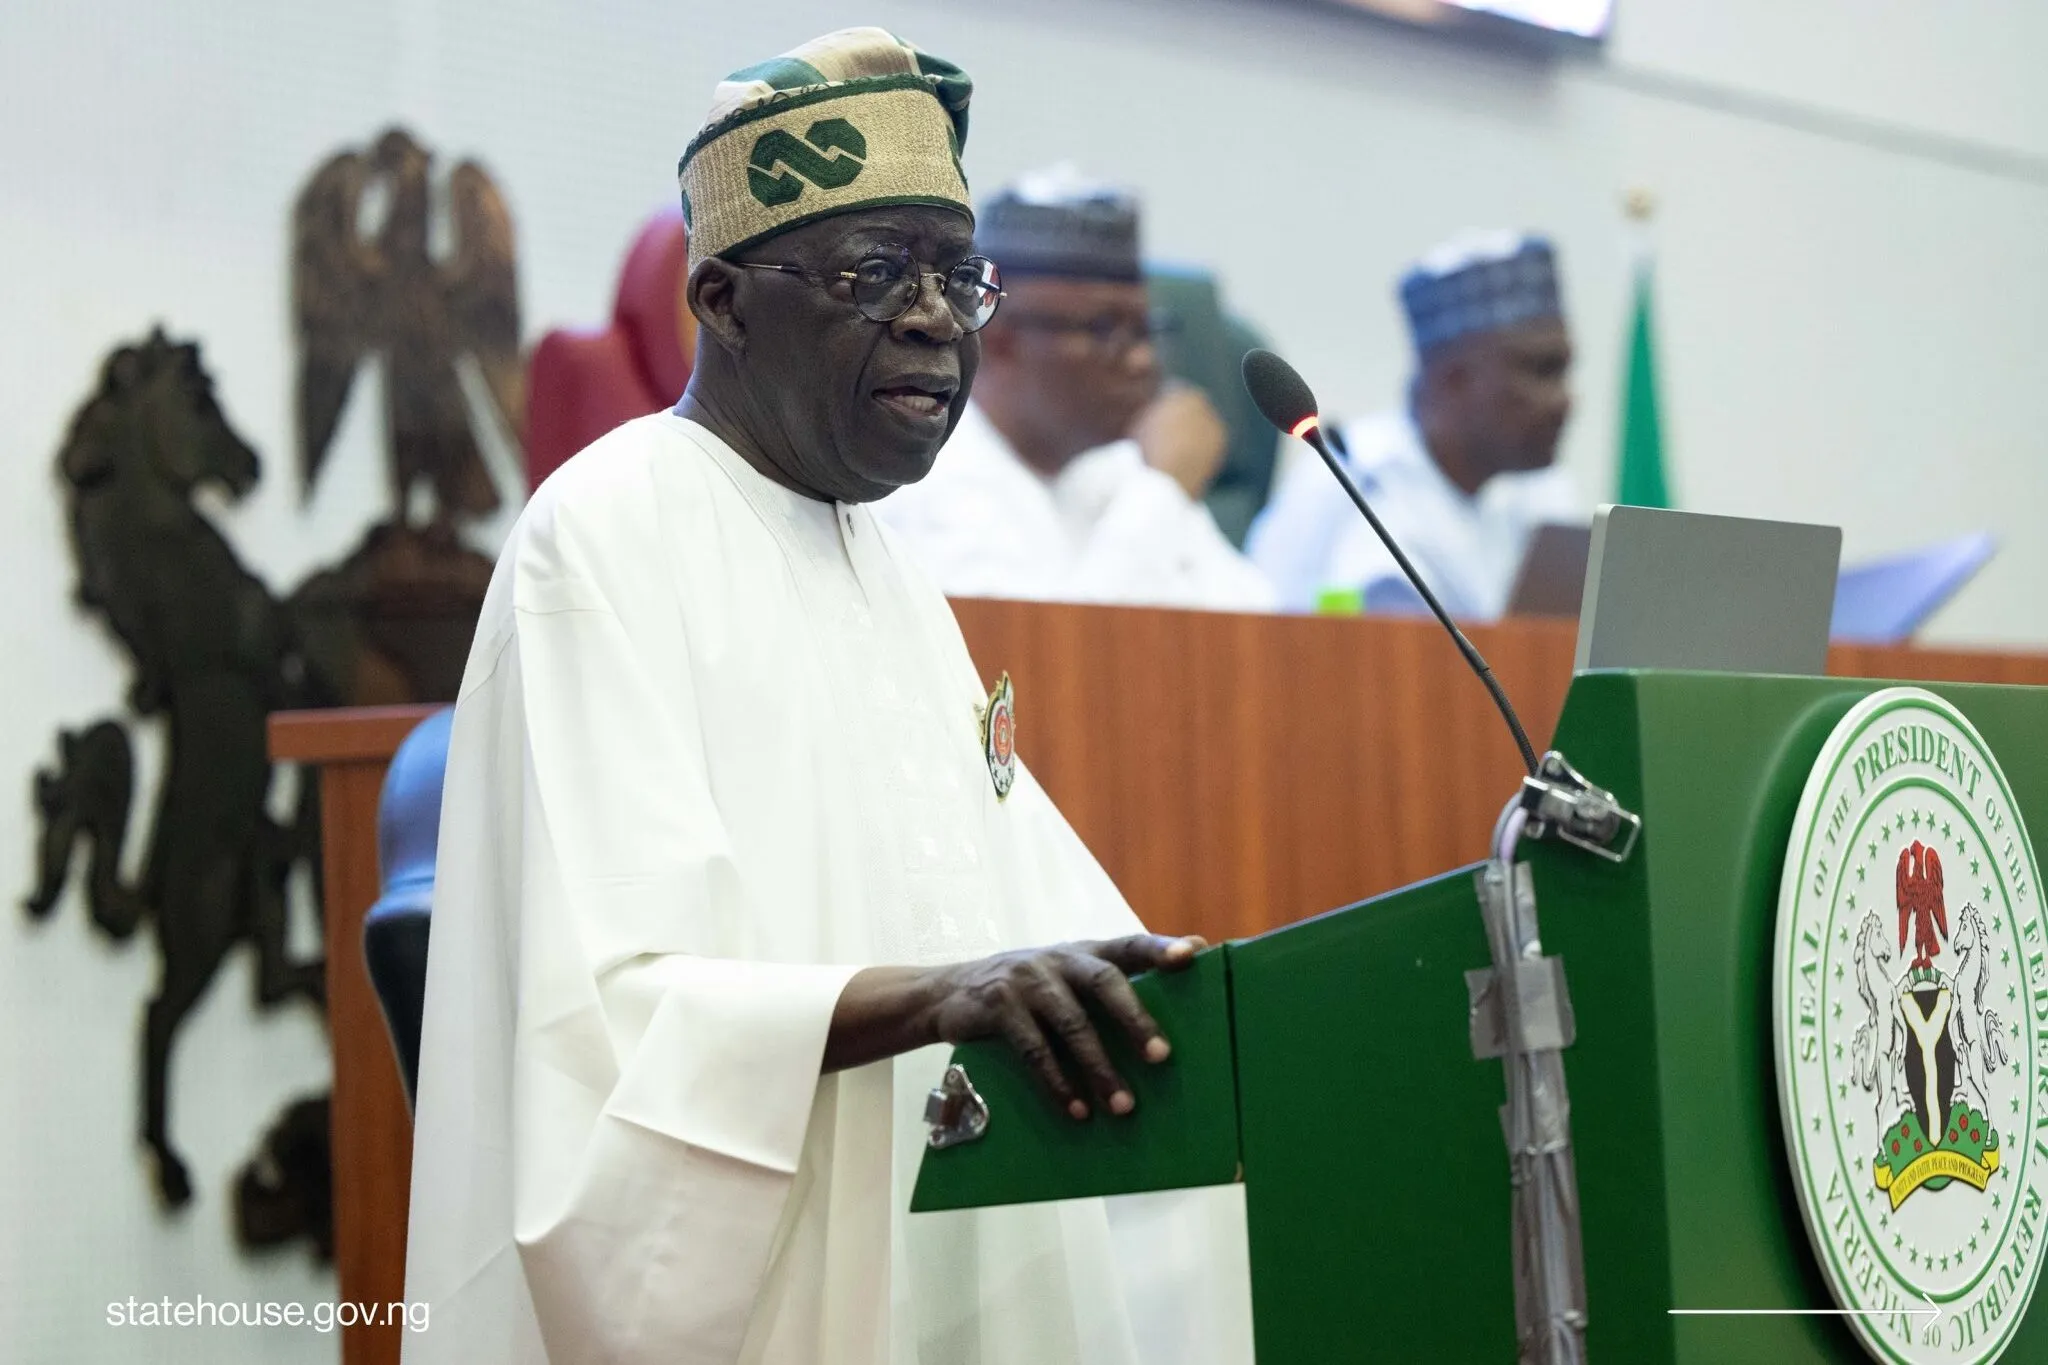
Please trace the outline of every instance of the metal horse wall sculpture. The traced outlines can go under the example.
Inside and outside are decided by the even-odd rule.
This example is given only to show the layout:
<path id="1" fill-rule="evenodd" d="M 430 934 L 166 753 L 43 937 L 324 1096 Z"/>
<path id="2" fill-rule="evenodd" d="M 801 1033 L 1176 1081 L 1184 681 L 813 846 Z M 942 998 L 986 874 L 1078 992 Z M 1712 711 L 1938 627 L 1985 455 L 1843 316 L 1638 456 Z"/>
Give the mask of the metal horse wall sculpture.
<path id="1" fill-rule="evenodd" d="M 143 1139 L 155 1159 L 158 1191 L 174 1207 L 191 1199 L 191 1177 L 171 1138 L 167 1080 L 174 1034 L 208 989 L 232 945 L 248 941 L 258 950 L 258 1003 L 322 999 L 322 964 L 291 960 L 286 950 L 285 884 L 293 866 L 315 851 L 311 783 L 304 783 L 295 818 L 282 825 L 268 813 L 272 777 L 264 720 L 272 709 L 333 702 L 337 695 L 309 667 L 289 610 L 246 568 L 193 499 L 209 483 L 238 498 L 258 479 L 258 457 L 226 421 L 195 345 L 173 343 L 159 330 L 142 342 L 117 348 L 104 364 L 97 390 L 77 413 L 58 459 L 78 573 L 78 602 L 110 627 L 133 668 L 128 700 L 136 715 L 167 719 L 168 754 L 139 885 L 126 886 L 118 872 L 135 780 L 127 722 L 111 719 L 59 735 L 59 764 L 36 774 L 33 791 L 40 822 L 38 883 L 27 901 L 31 914 L 47 917 L 58 903 L 76 841 L 93 846 L 87 892 L 93 922 L 119 940 L 146 923 L 154 932 L 163 968 L 143 1028 Z"/>

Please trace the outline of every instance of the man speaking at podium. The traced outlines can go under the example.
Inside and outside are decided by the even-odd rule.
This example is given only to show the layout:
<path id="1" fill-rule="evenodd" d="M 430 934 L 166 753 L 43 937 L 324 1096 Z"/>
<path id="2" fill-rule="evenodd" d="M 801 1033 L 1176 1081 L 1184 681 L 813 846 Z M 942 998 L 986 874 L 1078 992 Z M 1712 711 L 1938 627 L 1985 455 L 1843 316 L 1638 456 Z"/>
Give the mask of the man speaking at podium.
<path id="1" fill-rule="evenodd" d="M 1137 1122 L 1083 1001 L 1129 1035 L 1144 1065 L 1172 1065 L 1125 975 L 1185 964 L 1200 942 L 1148 935 L 1010 748 L 1019 698 L 1005 680 L 986 693 L 942 596 L 910 567 L 866 504 L 924 475 L 966 402 L 999 284 L 973 247 L 970 202 L 958 162 L 971 86 L 959 70 L 872 28 L 832 34 L 726 79 L 680 167 L 692 259 L 687 299 L 702 331 L 699 365 L 677 411 L 632 421 L 575 456 L 539 490 L 501 555 L 462 686 L 447 768 L 417 1111 L 407 1293 L 434 1306 L 435 1331 L 407 1339 L 407 1362 L 836 1365 L 1032 1365 L 1249 1360 L 1242 1224 L 1212 1202 L 1179 1222 L 1146 1205 L 1135 1232 L 1102 1200 L 910 1218 L 905 1209 L 924 1135 L 919 1116 L 953 1041 L 994 1035 L 1013 1042 L 1075 1122 Z"/>

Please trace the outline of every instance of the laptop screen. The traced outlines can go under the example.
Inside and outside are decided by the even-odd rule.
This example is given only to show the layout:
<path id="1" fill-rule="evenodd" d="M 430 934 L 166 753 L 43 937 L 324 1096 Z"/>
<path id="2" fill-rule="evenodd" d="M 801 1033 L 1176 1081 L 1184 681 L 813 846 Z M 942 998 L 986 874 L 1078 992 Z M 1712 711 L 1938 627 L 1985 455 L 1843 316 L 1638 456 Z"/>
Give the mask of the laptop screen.
<path id="1" fill-rule="evenodd" d="M 1840 528 L 1623 506 L 1601 506 L 1593 526 L 1577 645 L 1575 669 L 1664 669 L 1810 675 L 1825 673 L 1841 543 Z"/>

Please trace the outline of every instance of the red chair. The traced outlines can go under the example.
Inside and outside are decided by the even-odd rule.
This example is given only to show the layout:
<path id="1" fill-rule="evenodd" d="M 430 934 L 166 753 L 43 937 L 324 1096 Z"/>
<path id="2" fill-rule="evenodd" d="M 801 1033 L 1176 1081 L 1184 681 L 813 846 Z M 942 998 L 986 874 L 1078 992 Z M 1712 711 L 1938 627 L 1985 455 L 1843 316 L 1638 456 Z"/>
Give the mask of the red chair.
<path id="1" fill-rule="evenodd" d="M 529 491 L 575 453 L 622 422 L 671 407 L 682 394 L 693 367 L 696 327 L 683 298 L 688 272 L 686 231 L 679 210 L 657 212 L 640 231 L 622 266 L 611 325 L 598 331 L 554 330 L 543 336 L 532 354 L 527 381 L 526 454 Z"/>

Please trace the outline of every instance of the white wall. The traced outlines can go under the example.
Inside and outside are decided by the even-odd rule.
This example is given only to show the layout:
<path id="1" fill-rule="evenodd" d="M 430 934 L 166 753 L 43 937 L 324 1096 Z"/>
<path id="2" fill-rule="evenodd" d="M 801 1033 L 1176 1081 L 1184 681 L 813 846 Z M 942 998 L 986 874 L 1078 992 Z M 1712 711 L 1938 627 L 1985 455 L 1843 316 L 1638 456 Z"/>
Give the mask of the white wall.
<path id="1" fill-rule="evenodd" d="M 1145 191 L 1154 251 L 1222 266 L 1233 298 L 1309 371 L 1331 408 L 1356 411 L 1395 396 L 1406 359 L 1389 283 L 1404 259 L 1463 225 L 1541 226 L 1559 238 L 1584 362 L 1566 457 L 1590 495 L 1609 486 L 1628 257 L 1617 203 L 1631 185 L 1655 191 L 1667 411 L 1681 499 L 1692 508 L 1839 521 L 1856 556 L 1986 526 L 2005 539 L 2003 554 L 1937 623 L 1939 637 L 2048 644 L 2047 545 L 2031 533 L 2048 487 L 2041 450 L 2048 425 L 2048 96 L 2035 58 L 2048 47 L 2048 6 L 2001 0 L 1625 0 L 1606 58 L 1553 60 L 1455 46 L 1339 11 L 1285 0 L 1018 0 L 1001 7 L 946 0 L 794 0 L 746 5 L 405 0 L 297 7 L 252 0 L 183 7 L 113 0 L 96 8 L 11 5 L 0 11 L 0 309 L 0 639 L 12 647 L 0 694 L 0 903 L 28 887 L 27 781 L 56 727 L 116 710 L 124 678 L 118 652 L 68 605 L 72 574 L 50 459 L 105 350 L 157 322 L 203 340 L 230 416 L 269 461 L 261 491 L 222 518 L 247 559 L 281 587 L 344 550 L 383 499 L 364 404 L 355 405 L 319 496 L 303 510 L 291 485 L 285 219 L 300 181 L 324 154 L 402 119 L 440 152 L 484 157 L 513 205 L 528 331 L 605 314 L 620 252 L 646 209 L 673 196 L 673 166 L 719 74 L 833 26 L 879 22 L 969 67 L 979 87 L 967 164 L 978 186 L 1065 155 Z M 332 1292 L 300 1256 L 252 1264 L 230 1251 L 224 1185 L 284 1098 L 322 1080 L 324 1039 L 302 1009 L 252 1024 L 249 962 L 237 958 L 179 1044 L 175 1121 L 201 1185 L 201 1203 L 178 1221 L 154 1215 L 134 1139 L 136 1016 L 151 984 L 147 949 L 102 946 L 72 902 L 46 927 L 0 911 L 0 1341 L 21 1361 L 331 1360 L 334 1340 L 311 1333 L 122 1333 L 102 1326 L 106 1301 L 131 1294 L 314 1300 Z"/>

